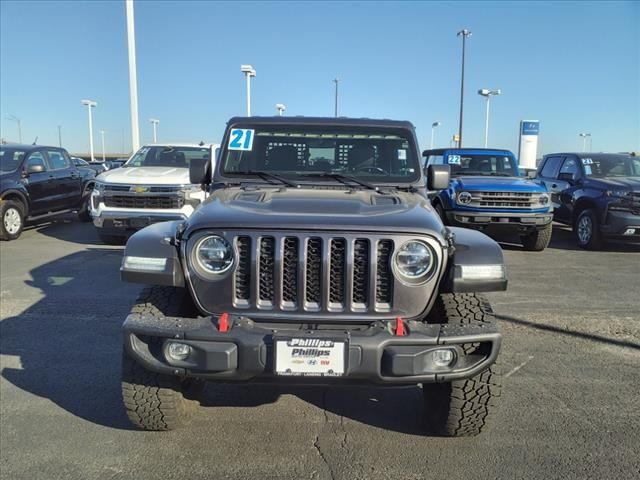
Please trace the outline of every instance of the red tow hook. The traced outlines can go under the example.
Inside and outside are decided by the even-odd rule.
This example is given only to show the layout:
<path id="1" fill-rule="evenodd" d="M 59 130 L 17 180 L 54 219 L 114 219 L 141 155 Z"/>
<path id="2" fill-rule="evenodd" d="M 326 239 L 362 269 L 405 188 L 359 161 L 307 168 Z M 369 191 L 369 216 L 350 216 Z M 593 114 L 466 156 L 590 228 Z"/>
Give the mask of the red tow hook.
<path id="1" fill-rule="evenodd" d="M 401 317 L 397 317 L 396 320 L 395 336 L 404 336 L 407 334 L 405 328 L 404 323 Z"/>
<path id="2" fill-rule="evenodd" d="M 229 316 L 227 312 L 223 312 L 220 316 L 218 320 L 218 328 L 219 332 L 223 333 L 227 333 L 229 330 L 229 325 L 228 318 Z"/>

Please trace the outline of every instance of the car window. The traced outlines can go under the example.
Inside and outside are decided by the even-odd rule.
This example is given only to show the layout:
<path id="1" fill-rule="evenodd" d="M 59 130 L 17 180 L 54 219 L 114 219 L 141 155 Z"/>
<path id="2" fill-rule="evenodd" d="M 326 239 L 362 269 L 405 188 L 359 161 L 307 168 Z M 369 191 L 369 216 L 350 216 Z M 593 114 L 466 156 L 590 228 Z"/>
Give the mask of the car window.
<path id="1" fill-rule="evenodd" d="M 43 153 L 39 151 L 37 151 L 30 154 L 25 163 L 25 166 L 27 169 L 32 166 L 37 165 L 42 166 L 45 171 L 48 170 Z"/>
<path id="2" fill-rule="evenodd" d="M 426 166 L 433 165 L 441 165 L 444 163 L 443 156 L 442 154 L 438 155 L 429 155 L 426 164 Z"/>
<path id="3" fill-rule="evenodd" d="M 73 160 L 75 165 L 78 166 L 87 166 L 90 164 L 83 159 L 77 158 Z"/>
<path id="4" fill-rule="evenodd" d="M 551 156 L 547 158 L 540 175 L 546 178 L 555 178 L 557 174 L 562 158 L 563 157 L 557 156 Z"/>
<path id="5" fill-rule="evenodd" d="M 566 158 L 559 173 L 561 174 L 566 173 L 574 174 L 578 174 L 580 170 L 579 171 L 578 163 L 577 159 L 574 157 L 570 157 Z"/>
<path id="6" fill-rule="evenodd" d="M 56 170 L 68 168 L 70 167 L 70 163 L 68 159 L 61 151 L 55 150 L 48 150 L 47 152 L 50 166 L 51 170 Z"/>
<path id="7" fill-rule="evenodd" d="M 447 154 L 446 159 L 447 164 L 450 165 L 452 174 L 457 176 L 464 175 L 486 175 L 509 176 L 518 176 L 518 171 L 514 159 L 507 155 L 477 154 L 471 154 L 460 152 L 452 152 Z"/>
<path id="8" fill-rule="evenodd" d="M 209 159 L 211 152 L 209 147 L 151 146 L 153 147 L 144 147 L 137 151 L 135 155 L 123 166 L 125 167 L 171 167 L 188 168 L 192 159 Z M 115 166 L 120 167 L 119 161 Z"/>
<path id="9" fill-rule="evenodd" d="M 0 150 L 0 172 L 10 172 L 16 170 L 20 164 L 26 152 L 23 150 L 17 150 L 12 148 L 8 148 L 2 147 Z"/>

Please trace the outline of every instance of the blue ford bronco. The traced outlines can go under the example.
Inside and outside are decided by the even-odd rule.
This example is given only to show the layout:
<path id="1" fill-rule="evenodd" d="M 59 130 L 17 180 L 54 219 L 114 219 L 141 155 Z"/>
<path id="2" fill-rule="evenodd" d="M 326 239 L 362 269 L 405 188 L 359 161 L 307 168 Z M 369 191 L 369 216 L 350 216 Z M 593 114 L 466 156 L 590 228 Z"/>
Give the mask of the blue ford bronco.
<path id="1" fill-rule="evenodd" d="M 543 251 L 547 246 L 551 238 L 553 213 L 549 195 L 543 183 L 521 177 L 514 153 L 507 150 L 469 148 L 451 149 L 424 150 L 423 155 L 426 165 L 449 165 L 451 169 L 451 180 L 449 188 L 441 191 L 431 197 L 433 205 L 445 224 L 476 229 L 488 234 L 497 233 L 514 233 L 519 235 L 524 249 L 532 251 Z"/>

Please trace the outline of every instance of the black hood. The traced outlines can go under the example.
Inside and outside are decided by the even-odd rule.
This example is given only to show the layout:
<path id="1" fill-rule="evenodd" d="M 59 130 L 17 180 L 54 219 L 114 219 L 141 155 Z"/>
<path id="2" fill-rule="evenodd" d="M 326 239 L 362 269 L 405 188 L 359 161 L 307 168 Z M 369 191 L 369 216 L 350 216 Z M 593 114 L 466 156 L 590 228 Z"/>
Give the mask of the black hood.
<path id="1" fill-rule="evenodd" d="M 595 178 L 591 177 L 586 180 L 584 184 L 603 190 L 627 190 L 630 192 L 640 192 L 640 177 L 609 177 Z"/>
<path id="2" fill-rule="evenodd" d="M 327 188 L 270 188 L 244 189 L 235 187 L 218 190 L 189 217 L 186 235 L 203 228 L 230 229 L 309 229 L 331 231 L 386 231 L 414 233 L 441 234 L 443 226 L 429 202 L 422 195 L 400 191 L 383 194 L 374 191 Z"/>

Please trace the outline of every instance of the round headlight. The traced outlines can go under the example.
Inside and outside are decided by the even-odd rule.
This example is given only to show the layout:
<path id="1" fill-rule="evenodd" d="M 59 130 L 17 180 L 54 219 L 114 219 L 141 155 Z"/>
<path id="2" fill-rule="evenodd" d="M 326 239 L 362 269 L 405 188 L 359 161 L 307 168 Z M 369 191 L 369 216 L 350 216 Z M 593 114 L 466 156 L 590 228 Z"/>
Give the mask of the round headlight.
<path id="1" fill-rule="evenodd" d="M 546 205 L 549 201 L 549 195 L 545 193 L 539 196 L 539 203 L 542 205 Z"/>
<path id="2" fill-rule="evenodd" d="M 431 249 L 424 243 L 420 241 L 409 241 L 402 246 L 395 255 L 395 265 L 399 274 L 407 279 L 414 280 L 418 280 L 431 272 L 435 262 L 435 257 Z"/>
<path id="3" fill-rule="evenodd" d="M 198 264 L 206 273 L 219 274 L 226 272 L 232 266 L 234 258 L 232 246 L 223 238 L 218 236 L 207 236 L 199 241 L 195 248 L 195 259 Z"/>

